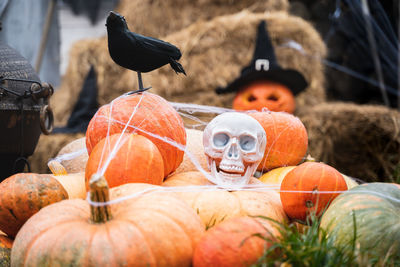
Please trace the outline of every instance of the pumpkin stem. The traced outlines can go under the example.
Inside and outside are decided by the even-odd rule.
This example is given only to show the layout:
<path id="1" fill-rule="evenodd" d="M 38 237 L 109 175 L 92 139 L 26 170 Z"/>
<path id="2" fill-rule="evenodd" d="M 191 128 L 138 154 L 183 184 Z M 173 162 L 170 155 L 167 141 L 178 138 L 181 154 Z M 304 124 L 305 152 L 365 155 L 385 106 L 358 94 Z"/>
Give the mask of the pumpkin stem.
<path id="1" fill-rule="evenodd" d="M 110 200 L 109 195 L 109 189 L 108 184 L 104 176 L 101 176 L 97 174 L 93 174 L 90 180 L 90 201 L 97 203 L 106 203 Z M 112 219 L 111 208 L 108 204 L 99 206 L 91 204 L 91 221 L 94 223 L 104 223 Z"/>
<path id="2" fill-rule="evenodd" d="M 56 176 L 63 175 L 67 175 L 67 172 L 64 166 L 59 162 L 55 160 L 52 160 L 48 162 L 48 166 L 52 173 Z"/>
<path id="3" fill-rule="evenodd" d="M 305 159 L 305 162 L 316 162 L 315 158 L 313 158 L 309 153 Z"/>

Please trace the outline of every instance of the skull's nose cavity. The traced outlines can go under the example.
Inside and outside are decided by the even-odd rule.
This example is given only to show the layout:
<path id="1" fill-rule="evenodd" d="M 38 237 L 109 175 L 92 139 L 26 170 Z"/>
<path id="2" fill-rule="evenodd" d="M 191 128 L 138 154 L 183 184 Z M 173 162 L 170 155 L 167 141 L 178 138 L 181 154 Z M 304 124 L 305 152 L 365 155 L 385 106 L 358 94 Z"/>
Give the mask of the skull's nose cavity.
<path id="1" fill-rule="evenodd" d="M 228 151 L 228 157 L 231 159 L 239 159 L 239 152 L 237 147 L 237 143 L 234 142 L 231 146 Z"/>

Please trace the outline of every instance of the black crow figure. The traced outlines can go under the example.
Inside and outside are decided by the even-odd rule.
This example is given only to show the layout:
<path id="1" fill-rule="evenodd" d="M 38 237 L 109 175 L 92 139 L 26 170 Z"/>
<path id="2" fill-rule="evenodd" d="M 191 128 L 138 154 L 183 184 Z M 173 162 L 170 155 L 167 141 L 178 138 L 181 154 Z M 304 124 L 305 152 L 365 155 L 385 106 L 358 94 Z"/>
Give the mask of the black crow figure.
<path id="1" fill-rule="evenodd" d="M 181 52 L 177 47 L 167 42 L 154 38 L 141 35 L 130 31 L 128 28 L 125 18 L 121 15 L 115 12 L 111 11 L 107 18 L 106 24 L 108 36 L 108 47 L 110 55 L 114 62 L 123 67 L 138 72 L 139 90 L 132 93 L 145 91 L 150 88 L 143 88 L 141 76 L 141 72 L 148 72 L 169 64 L 176 73 L 181 73 L 186 74 L 181 64 L 177 62 L 181 57 Z"/>

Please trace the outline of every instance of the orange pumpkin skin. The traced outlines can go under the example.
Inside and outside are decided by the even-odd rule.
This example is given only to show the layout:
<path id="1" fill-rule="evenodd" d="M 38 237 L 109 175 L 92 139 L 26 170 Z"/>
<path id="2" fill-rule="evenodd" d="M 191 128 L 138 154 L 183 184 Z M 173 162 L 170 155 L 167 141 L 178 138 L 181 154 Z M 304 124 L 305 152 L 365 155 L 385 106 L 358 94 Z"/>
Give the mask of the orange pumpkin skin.
<path id="1" fill-rule="evenodd" d="M 266 133 L 267 143 L 263 158 L 257 169 L 264 172 L 276 168 L 286 166 L 294 166 L 298 164 L 303 160 L 308 148 L 308 137 L 306 129 L 303 123 L 296 116 L 283 112 L 278 112 L 265 111 L 261 112 L 248 113 L 249 115 L 256 119 L 263 127 Z"/>
<path id="2" fill-rule="evenodd" d="M 103 223 L 92 223 L 90 206 L 87 201 L 78 199 L 66 200 L 44 208 L 27 221 L 18 234 L 14 242 L 11 257 L 14 266 L 41 266 L 45 267 L 56 266 L 86 266 L 147 266 L 151 267 L 184 266 L 190 266 L 194 249 L 204 232 L 204 226 L 193 210 L 180 200 L 170 194 L 160 193 L 151 193 L 132 198 L 110 206 L 112 215 L 111 220 Z M 110 190 L 110 199 L 114 200 L 134 193 L 156 187 L 148 184 L 126 184 Z"/>
<path id="3" fill-rule="evenodd" d="M 265 250 L 270 246 L 272 242 L 268 242 L 258 236 L 251 236 L 259 233 L 267 239 L 271 237 L 272 241 L 279 233 L 270 221 L 247 217 L 239 217 L 227 220 L 216 226 L 208 230 L 197 245 L 193 258 L 193 267 L 246 267 L 256 263 L 258 259 L 262 256 Z"/>
<path id="4" fill-rule="evenodd" d="M 307 222 L 307 216 L 313 211 L 318 218 L 326 210 L 331 202 L 343 191 L 348 190 L 347 185 L 343 175 L 334 168 L 323 163 L 315 162 L 305 162 L 295 168 L 286 175 L 281 184 L 280 192 L 280 196 L 283 207 L 288 217 L 296 221 L 303 223 Z"/>
<path id="5" fill-rule="evenodd" d="M 108 135 L 122 132 L 126 124 L 134 111 L 134 114 L 127 128 L 127 132 L 135 132 L 148 138 L 157 146 L 164 160 L 164 178 L 179 166 L 183 159 L 184 152 L 181 150 L 164 141 L 151 136 L 132 127 L 136 127 L 142 130 L 174 141 L 184 146 L 186 143 L 186 134 L 182 119 L 175 109 L 162 97 L 147 92 L 142 94 L 133 94 L 119 98 L 107 105 L 101 107 L 89 123 L 86 134 L 86 145 L 89 155 L 97 143 Z"/>
<path id="6" fill-rule="evenodd" d="M 238 92 L 233 101 L 233 109 L 238 110 L 253 110 L 262 111 L 263 108 L 266 108 L 271 111 L 280 111 L 287 112 L 293 114 L 295 107 L 295 99 L 293 93 L 285 86 L 281 84 L 273 82 L 267 81 L 260 81 L 254 83 Z"/>
<path id="7" fill-rule="evenodd" d="M 89 157 L 85 171 L 86 187 L 88 190 L 88 183 L 93 174 L 97 172 L 104 165 L 120 137 L 120 144 L 121 146 L 108 166 L 104 175 L 110 188 L 112 188 L 127 183 L 146 183 L 158 185 L 162 183 L 164 175 L 164 167 L 162 157 L 157 147 L 147 138 L 143 136 L 135 134 L 126 133 L 124 134 L 115 134 L 100 141 L 95 147 Z"/>
<path id="8" fill-rule="evenodd" d="M 34 214 L 44 207 L 51 204 L 68 198 L 68 193 L 57 180 L 46 174 L 43 175 L 34 173 L 19 173 L 9 177 L 0 183 L 0 230 L 2 231 L 10 237 L 15 237 L 17 233 L 24 223 Z"/>

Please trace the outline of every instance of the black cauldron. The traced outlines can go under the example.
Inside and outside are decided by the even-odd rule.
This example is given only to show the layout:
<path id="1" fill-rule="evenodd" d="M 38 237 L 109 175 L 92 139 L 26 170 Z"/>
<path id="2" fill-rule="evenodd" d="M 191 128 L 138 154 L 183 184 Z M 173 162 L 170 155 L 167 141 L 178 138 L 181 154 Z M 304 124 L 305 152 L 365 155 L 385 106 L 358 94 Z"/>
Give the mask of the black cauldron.
<path id="1" fill-rule="evenodd" d="M 53 123 L 53 115 L 48 103 L 48 101 L 53 92 L 52 86 L 46 83 L 42 83 L 37 75 L 28 61 L 15 50 L 4 44 L 0 43 L 0 181 L 8 177 L 13 174 L 24 171 L 27 166 L 29 172 L 31 170 L 27 159 L 34 151 L 41 133 L 48 134 L 52 131 Z"/>

